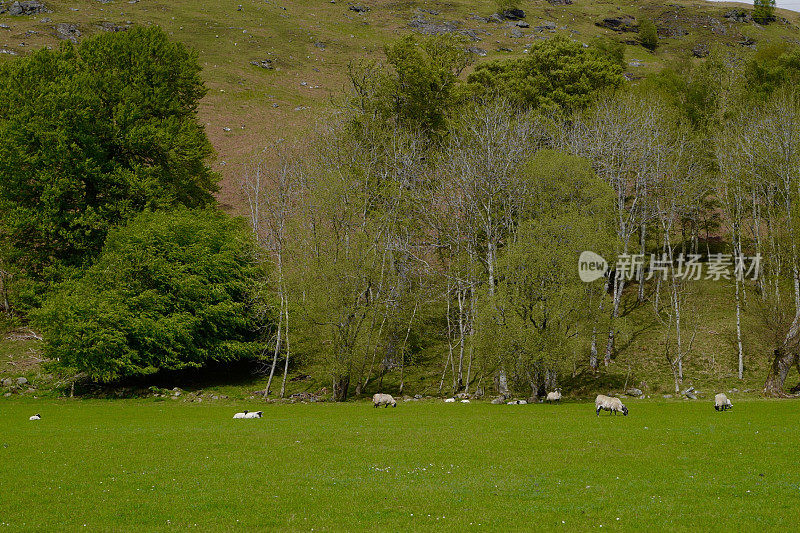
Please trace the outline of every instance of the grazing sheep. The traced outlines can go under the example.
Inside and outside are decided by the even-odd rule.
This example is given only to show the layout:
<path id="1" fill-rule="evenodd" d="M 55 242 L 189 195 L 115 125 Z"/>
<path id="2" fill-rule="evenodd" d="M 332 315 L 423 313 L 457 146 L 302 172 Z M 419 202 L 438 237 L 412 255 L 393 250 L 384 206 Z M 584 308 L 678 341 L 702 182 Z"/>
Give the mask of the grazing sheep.
<path id="1" fill-rule="evenodd" d="M 37 413 L 37 414 L 34 415 L 29 417 L 29 419 L 30 421 L 39 420 L 41 419 L 41 415 Z"/>
<path id="2" fill-rule="evenodd" d="M 262 418 L 263 411 L 259 411 L 257 412 L 246 412 L 245 417 L 243 418 L 251 419 L 258 418 Z"/>
<path id="3" fill-rule="evenodd" d="M 233 419 L 243 419 L 248 418 L 247 414 L 248 416 L 249 411 L 245 410 L 244 412 L 241 412 L 234 414 Z"/>
<path id="4" fill-rule="evenodd" d="M 546 401 L 550 403 L 555 402 L 560 402 L 562 396 L 560 391 L 553 391 L 548 393 L 547 392 Z"/>
<path id="5" fill-rule="evenodd" d="M 602 395 L 598 395 L 595 404 L 597 417 L 602 409 L 603 410 L 613 412 L 615 416 L 617 412 L 622 412 L 624 416 L 628 416 L 628 410 L 626 406 L 624 406 L 619 398 Z"/>
<path id="6" fill-rule="evenodd" d="M 456 402 L 455 398 L 448 398 L 443 401 L 446 403 L 454 403 Z"/>
<path id="7" fill-rule="evenodd" d="M 388 394 L 383 394 L 377 393 L 373 395 L 373 406 L 377 408 L 380 406 L 387 407 L 392 404 L 392 407 L 396 407 L 397 402 L 392 396 Z"/>
<path id="8" fill-rule="evenodd" d="M 720 393 L 715 395 L 715 410 L 720 411 L 724 411 L 732 408 L 731 402 L 724 393 Z"/>

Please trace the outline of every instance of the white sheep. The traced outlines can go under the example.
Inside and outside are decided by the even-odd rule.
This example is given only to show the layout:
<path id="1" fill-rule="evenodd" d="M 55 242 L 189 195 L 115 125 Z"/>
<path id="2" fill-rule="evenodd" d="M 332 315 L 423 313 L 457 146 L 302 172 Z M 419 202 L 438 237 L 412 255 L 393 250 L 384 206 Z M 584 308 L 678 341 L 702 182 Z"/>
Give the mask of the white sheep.
<path id="1" fill-rule="evenodd" d="M 724 411 L 732 408 L 732 404 L 731 402 L 724 393 L 720 393 L 715 395 L 715 410 L 720 411 Z"/>
<path id="2" fill-rule="evenodd" d="M 245 410 L 244 412 L 240 412 L 235 414 L 233 417 L 235 419 L 261 418 L 262 411 L 256 412 L 252 412 Z"/>
<path id="3" fill-rule="evenodd" d="M 455 398 L 447 398 L 443 401 L 446 403 L 454 403 L 456 402 Z"/>
<path id="4" fill-rule="evenodd" d="M 390 395 L 386 394 L 377 393 L 373 395 L 373 406 L 377 408 L 380 406 L 387 407 L 392 404 L 392 407 L 396 407 L 397 403 L 395 399 Z"/>
<path id="5" fill-rule="evenodd" d="M 560 402 L 560 401 L 562 397 L 561 392 L 557 390 L 558 391 L 552 391 L 548 393 L 547 392 L 546 401 L 551 403 L 554 402 Z"/>
<path id="6" fill-rule="evenodd" d="M 622 412 L 626 417 L 628 414 L 628 410 L 626 406 L 622 404 L 621 400 L 619 398 L 602 395 L 598 395 L 595 404 L 597 417 L 602 409 L 603 410 L 613 412 L 615 416 L 617 412 Z"/>
<path id="7" fill-rule="evenodd" d="M 462 401 L 461 399 L 461 403 L 469 404 L 470 402 L 470 400 L 468 399 L 463 399 Z"/>
<path id="8" fill-rule="evenodd" d="M 528 403 L 526 400 L 513 400 L 506 403 L 509 405 L 524 405 Z"/>
<path id="9" fill-rule="evenodd" d="M 34 415 L 29 417 L 29 420 L 32 421 L 39 420 L 41 419 L 41 415 L 37 413 L 37 414 Z"/>

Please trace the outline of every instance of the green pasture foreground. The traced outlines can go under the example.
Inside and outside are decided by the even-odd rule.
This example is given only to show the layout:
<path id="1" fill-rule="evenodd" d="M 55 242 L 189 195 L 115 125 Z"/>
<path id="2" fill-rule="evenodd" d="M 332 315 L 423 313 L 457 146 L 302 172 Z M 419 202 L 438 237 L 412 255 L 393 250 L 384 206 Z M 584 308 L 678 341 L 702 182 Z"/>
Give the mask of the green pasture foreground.
<path id="1" fill-rule="evenodd" d="M 733 412 L 715 413 L 711 402 L 628 402 L 630 417 L 595 415 L 591 404 L 500 406 L 486 404 L 402 403 L 397 408 L 374 409 L 368 403 L 271 405 L 243 404 L 212 405 L 130 400 L 106 401 L 0 400 L 0 531 L 43 530 L 133 531 L 214 530 L 444 531 L 597 530 L 795 530 L 800 502 L 800 401 L 736 401 Z M 264 410 L 262 420 L 232 420 L 233 412 L 247 408 Z M 36 411 L 44 417 L 36 423 L 27 418 Z"/>

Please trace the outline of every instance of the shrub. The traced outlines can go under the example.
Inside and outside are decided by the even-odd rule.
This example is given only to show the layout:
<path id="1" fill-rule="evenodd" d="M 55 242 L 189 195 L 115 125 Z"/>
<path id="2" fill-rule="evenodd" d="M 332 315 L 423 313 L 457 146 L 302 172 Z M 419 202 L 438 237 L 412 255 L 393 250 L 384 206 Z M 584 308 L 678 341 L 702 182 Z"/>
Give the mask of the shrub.
<path id="1" fill-rule="evenodd" d="M 33 315 L 34 322 L 44 333 L 44 354 L 62 367 L 87 373 L 92 380 L 106 382 L 168 370 L 199 367 L 210 361 L 229 361 L 253 357 L 260 351 L 256 339 L 256 317 L 253 294 L 254 278 L 258 273 L 249 232 L 236 220 L 214 211 L 184 209 L 173 212 L 144 212 L 126 225 L 111 232 L 97 262 L 80 277 L 62 284 Z"/>
<path id="2" fill-rule="evenodd" d="M 653 21 L 649 19 L 643 19 L 639 26 L 639 40 L 641 45 L 651 51 L 654 51 L 658 45 L 657 27 Z"/>

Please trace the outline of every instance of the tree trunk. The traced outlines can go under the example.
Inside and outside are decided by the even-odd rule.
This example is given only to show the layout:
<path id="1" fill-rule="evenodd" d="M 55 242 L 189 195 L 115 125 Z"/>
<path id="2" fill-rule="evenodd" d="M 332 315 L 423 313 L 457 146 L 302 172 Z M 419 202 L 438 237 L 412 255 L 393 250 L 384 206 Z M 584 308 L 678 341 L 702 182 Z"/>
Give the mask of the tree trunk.
<path id="1" fill-rule="evenodd" d="M 349 374 L 344 376 L 338 376 L 334 377 L 333 385 L 334 391 L 333 390 L 334 401 L 338 402 L 342 402 L 347 401 L 350 378 Z"/>
<path id="2" fill-rule="evenodd" d="M 800 312 L 797 312 L 795 317 L 791 326 L 781 347 L 777 348 L 774 352 L 772 366 L 765 385 L 764 393 L 773 396 L 785 396 L 783 389 L 786 378 L 792 366 L 797 365 L 800 373 L 800 362 L 798 359 L 798 340 L 800 337 Z"/>
<path id="3" fill-rule="evenodd" d="M 277 331 L 275 349 L 269 377 L 267 385 L 264 394 L 265 397 L 270 394 L 271 386 L 276 367 L 281 344 L 282 329 L 284 301 L 283 295 L 281 295 L 281 308 L 279 314 L 278 330 Z"/>
<path id="4" fill-rule="evenodd" d="M 284 398 L 285 394 L 286 384 L 288 372 L 290 355 L 289 346 L 289 324 L 288 301 L 285 307 L 285 340 L 284 340 L 286 348 L 284 371 L 283 376 L 280 395 L 280 398 Z"/>

